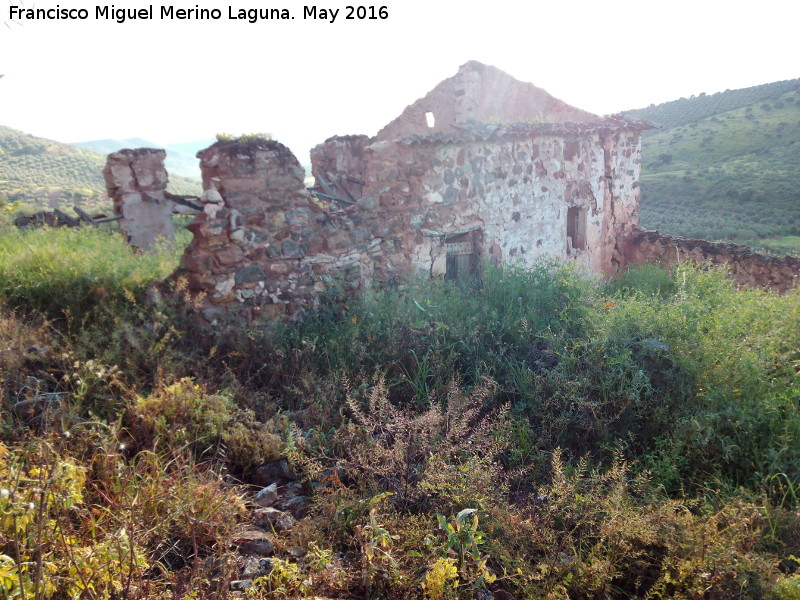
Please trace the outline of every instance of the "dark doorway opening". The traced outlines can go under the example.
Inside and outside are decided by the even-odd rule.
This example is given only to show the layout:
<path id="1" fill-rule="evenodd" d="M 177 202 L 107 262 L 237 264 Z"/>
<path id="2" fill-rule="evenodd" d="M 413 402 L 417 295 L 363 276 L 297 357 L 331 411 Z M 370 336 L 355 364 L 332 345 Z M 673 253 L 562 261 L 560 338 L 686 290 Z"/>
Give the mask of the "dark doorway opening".
<path id="1" fill-rule="evenodd" d="M 446 257 L 446 264 L 445 279 L 456 281 L 474 281 L 478 275 L 478 259 L 476 249 L 476 244 L 477 232 L 473 231 L 460 234 L 447 236 L 445 239 Z"/>

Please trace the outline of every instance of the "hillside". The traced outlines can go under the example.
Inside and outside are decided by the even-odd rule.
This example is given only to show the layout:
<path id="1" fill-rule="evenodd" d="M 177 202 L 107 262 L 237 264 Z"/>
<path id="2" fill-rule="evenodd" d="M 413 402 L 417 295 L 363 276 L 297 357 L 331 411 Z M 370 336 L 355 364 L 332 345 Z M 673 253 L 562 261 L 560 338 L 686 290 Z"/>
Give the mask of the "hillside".
<path id="1" fill-rule="evenodd" d="M 74 203 L 94 207 L 106 202 L 105 186 L 102 174 L 106 159 L 103 155 L 71 145 L 33 136 L 7 127 L 0 126 L 0 202 L 10 203 L 17 202 L 27 206 L 44 207 L 50 206 L 71 207 Z M 197 194 L 200 190 L 199 182 L 178 176 L 171 176 L 169 189 L 175 194 Z"/>
<path id="2" fill-rule="evenodd" d="M 800 162 L 800 80 L 791 80 L 749 88 L 679 100 L 626 113 L 649 120 L 662 128 L 643 138 L 642 193 L 640 220 L 643 227 L 671 234 L 715 240 L 724 239 L 779 252 L 800 252 L 800 171 L 797 167 Z"/>
<path id="3" fill-rule="evenodd" d="M 796 91 L 800 85 L 800 79 L 792 79 L 735 90 L 728 90 L 710 95 L 704 93 L 690 98 L 683 98 L 657 105 L 651 104 L 648 108 L 628 110 L 623 112 L 636 118 L 648 120 L 664 129 L 669 129 L 685 125 L 726 112 L 748 107 L 758 103 L 768 101 L 788 92 Z M 653 135 L 652 130 L 644 135 Z"/>
<path id="4" fill-rule="evenodd" d="M 201 176 L 198 161 L 195 156 L 196 152 L 182 150 L 174 146 L 160 144 L 141 138 L 129 138 L 124 140 L 107 139 L 73 143 L 73 145 L 105 155 L 126 148 L 141 148 L 145 147 L 156 148 L 164 148 L 167 152 L 167 157 L 165 163 L 168 172 L 173 176 L 177 176 L 199 180 Z M 201 149 L 211 145 L 213 141 L 204 145 Z M 183 146 L 189 148 L 194 146 L 190 143 Z"/>

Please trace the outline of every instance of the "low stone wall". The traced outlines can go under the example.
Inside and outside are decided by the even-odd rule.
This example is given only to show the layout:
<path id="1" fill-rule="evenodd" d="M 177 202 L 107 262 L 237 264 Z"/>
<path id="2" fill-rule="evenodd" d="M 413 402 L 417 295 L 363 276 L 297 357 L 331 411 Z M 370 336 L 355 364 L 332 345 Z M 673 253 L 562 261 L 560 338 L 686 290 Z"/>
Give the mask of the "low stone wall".
<path id="1" fill-rule="evenodd" d="M 710 242 L 705 240 L 688 239 L 661 234 L 656 231 L 636 231 L 624 247 L 628 265 L 638 265 L 652 263 L 667 266 L 680 262 L 694 262 L 701 266 L 728 266 L 735 282 L 740 285 L 751 287 L 759 287 L 781 292 L 794 288 L 800 281 L 800 258 L 792 257 L 782 257 L 757 253 L 748 247 L 729 243 Z"/>
<path id="2" fill-rule="evenodd" d="M 174 241 L 174 229 L 172 221 L 173 204 L 166 196 L 168 177 L 164 164 L 166 152 L 160 149 L 141 148 L 139 149 L 125 149 L 108 155 L 103 173 L 108 193 L 113 202 L 115 214 L 125 217 L 120 221 L 120 229 L 132 246 L 147 251 L 154 250 L 159 240 Z"/>

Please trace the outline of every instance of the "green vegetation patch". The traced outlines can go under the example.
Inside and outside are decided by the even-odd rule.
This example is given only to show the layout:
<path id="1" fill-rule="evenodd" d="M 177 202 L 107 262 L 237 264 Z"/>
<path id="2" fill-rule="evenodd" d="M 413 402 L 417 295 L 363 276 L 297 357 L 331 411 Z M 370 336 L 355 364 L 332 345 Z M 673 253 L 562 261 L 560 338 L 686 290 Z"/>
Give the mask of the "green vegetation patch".
<path id="1" fill-rule="evenodd" d="M 170 271 L 176 257 L 135 255 L 103 232 L 84 230 L 10 236 L 0 255 L 0 509 L 0 590 L 9 597 L 161 598 L 178 595 L 234 599 L 231 582 L 252 579 L 244 597 L 486 598 L 488 593 L 523 598 L 703 598 L 711 589 L 722 598 L 791 598 L 796 589 L 800 536 L 800 295 L 736 289 L 722 272 L 648 266 L 632 269 L 611 281 L 591 280 L 568 265 L 543 259 L 530 270 L 486 268 L 470 286 L 411 280 L 349 298 L 335 289 L 294 321 L 200 332 L 184 316 L 156 299 L 142 301 L 147 286 Z M 308 514 L 284 530 L 265 528 L 274 556 L 255 573 L 230 550 L 244 529 L 254 528 L 251 484 L 265 462 L 272 472 L 279 470 L 300 480 L 293 489 L 309 499 Z M 20 409 L 46 401 L 49 413 Z"/>
<path id="2" fill-rule="evenodd" d="M 78 229 L 59 228 L 30 231 L 7 230 L 0 238 L 0 294 L 9 306 L 36 311 L 51 317 L 87 315 L 104 303 L 113 303 L 123 298 L 141 294 L 150 283 L 164 278 L 176 268 L 179 255 L 178 251 L 147 254 L 135 252 L 120 235 L 110 233 L 102 228 L 83 227 Z"/>
<path id="3" fill-rule="evenodd" d="M 764 239 L 760 241 L 763 246 L 775 252 L 780 252 L 784 251 L 793 254 L 800 254 L 800 236 L 794 235 L 786 235 L 781 237 Z"/>

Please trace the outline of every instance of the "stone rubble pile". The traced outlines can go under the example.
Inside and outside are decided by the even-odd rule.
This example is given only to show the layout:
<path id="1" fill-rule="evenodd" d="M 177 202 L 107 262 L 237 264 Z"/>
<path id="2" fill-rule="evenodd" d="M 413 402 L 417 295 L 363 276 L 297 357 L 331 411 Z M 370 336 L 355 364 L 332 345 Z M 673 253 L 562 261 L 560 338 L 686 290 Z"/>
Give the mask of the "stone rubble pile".
<path id="1" fill-rule="evenodd" d="M 257 578 L 269 574 L 272 568 L 270 557 L 275 554 L 276 537 L 290 532 L 299 521 L 307 517 L 311 504 L 303 485 L 298 481 L 285 459 L 260 467 L 253 479 L 255 483 L 265 485 L 250 499 L 255 506 L 249 525 L 233 539 L 233 544 L 239 555 L 239 579 L 231 581 L 230 590 L 236 592 L 246 591 Z M 302 556 L 303 551 L 299 549 L 290 549 L 289 554 L 296 558 Z"/>

